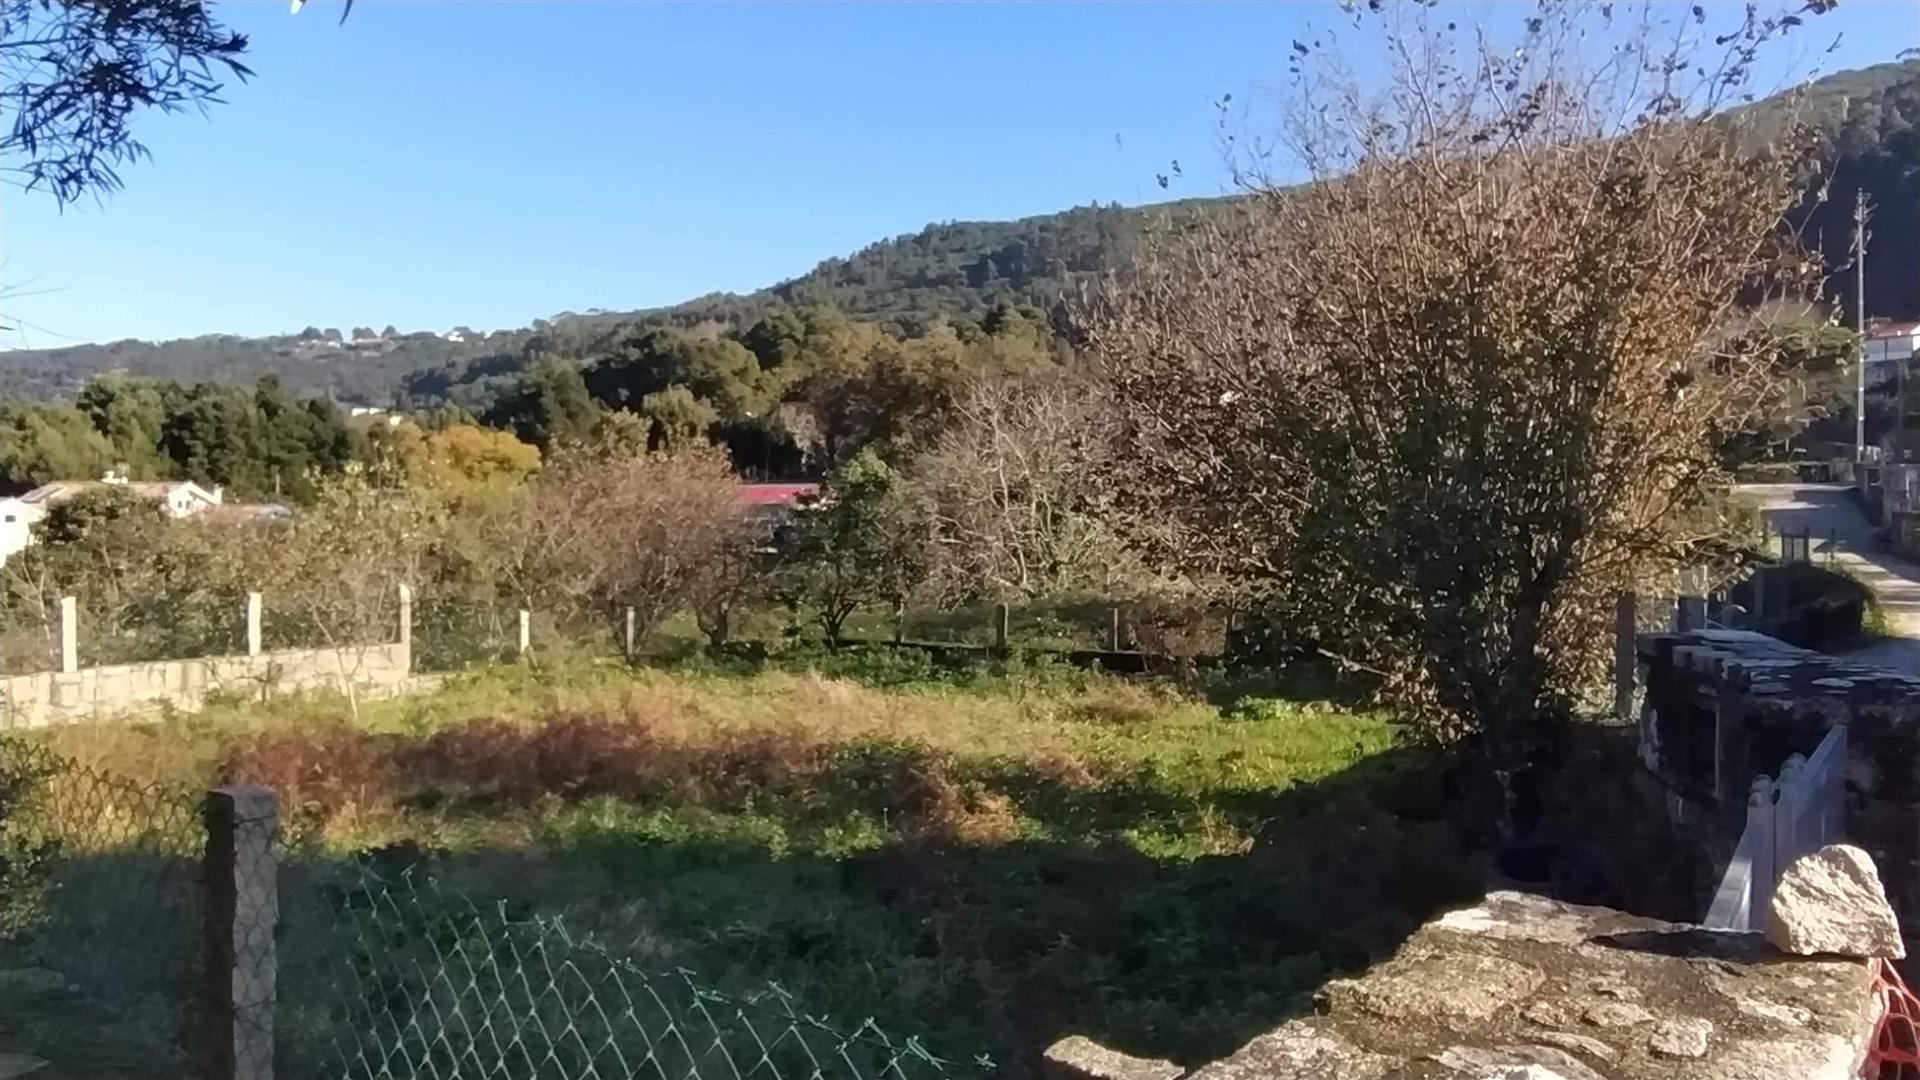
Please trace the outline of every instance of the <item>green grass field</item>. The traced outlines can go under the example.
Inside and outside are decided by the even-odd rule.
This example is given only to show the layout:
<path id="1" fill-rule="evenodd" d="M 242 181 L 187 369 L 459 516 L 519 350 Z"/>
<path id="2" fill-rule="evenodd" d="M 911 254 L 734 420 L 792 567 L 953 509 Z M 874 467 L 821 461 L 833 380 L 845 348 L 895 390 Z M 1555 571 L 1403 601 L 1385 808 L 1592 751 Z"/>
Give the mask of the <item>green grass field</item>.
<path id="1" fill-rule="evenodd" d="M 723 990 L 776 981 L 814 1013 L 877 1021 L 954 1059 L 990 1053 L 1007 1075 L 1029 1076 L 1039 1050 L 1058 1036 L 1081 1032 L 1126 1050 L 1192 1062 L 1225 1052 L 1303 1007 L 1326 977 L 1378 959 L 1437 908 L 1475 893 L 1478 879 L 1440 755 L 1401 744 L 1387 718 L 1350 709 L 1285 681 L 1243 685 L 1204 677 L 1185 685 L 1131 680 L 1015 661 L 953 672 L 911 652 L 849 649 L 754 665 L 699 662 L 636 671 L 609 657 L 569 653 L 456 677 L 435 693 L 368 706 L 354 719 L 340 700 L 221 707 L 164 722 L 63 729 L 51 736 L 59 751 L 133 778 L 195 784 L 252 779 L 281 791 L 289 837 L 304 857 L 410 863 L 465 890 L 557 914 L 649 967 L 690 969 Z"/>

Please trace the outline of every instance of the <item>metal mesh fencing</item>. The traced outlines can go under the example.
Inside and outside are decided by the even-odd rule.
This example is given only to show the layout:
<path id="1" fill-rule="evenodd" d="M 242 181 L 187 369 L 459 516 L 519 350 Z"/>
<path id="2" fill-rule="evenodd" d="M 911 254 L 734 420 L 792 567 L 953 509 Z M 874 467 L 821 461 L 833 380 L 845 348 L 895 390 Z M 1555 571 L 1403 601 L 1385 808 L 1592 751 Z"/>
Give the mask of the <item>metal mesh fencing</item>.
<path id="1" fill-rule="evenodd" d="M 154 1074 L 329 1080 L 932 1080 L 991 1073 L 984 1057 L 961 1065 L 937 1058 L 914 1038 L 894 1039 L 871 1019 L 846 1028 L 805 1012 L 777 985 L 738 995 L 704 988 L 689 971 L 650 972 L 554 919 L 502 901 L 482 901 L 413 874 L 381 875 L 367 862 L 284 841 L 274 797 L 260 788 L 225 788 L 209 793 L 130 781 L 75 763 L 18 737 L 0 737 L 0 967 L 37 967 L 56 973 L 64 989 L 110 1008 L 118 1037 L 149 1053 Z"/>
<path id="2" fill-rule="evenodd" d="M 935 1057 L 915 1039 L 895 1040 L 870 1019 L 846 1030 L 802 1011 L 778 986 L 736 996 L 703 988 L 688 971 L 648 972 L 555 920 L 520 911 L 505 902 L 483 903 L 429 881 L 363 875 L 349 884 L 304 884 L 304 899 L 289 898 L 280 979 L 281 1076 L 350 1078 L 354 1080 L 446 1080 L 481 1077 L 520 1080 L 923 1080 L 990 1073 L 985 1058 L 959 1065 Z M 331 919 L 332 931 L 310 939 L 302 923 L 313 917 Z"/>
<path id="3" fill-rule="evenodd" d="M 157 1063 L 175 1067 L 190 1060 L 201 1025 L 199 1014 L 202 961 L 204 831 L 196 792 L 105 775 L 16 738 L 0 737 L 0 952 L 10 964 L 55 972 L 67 988 L 111 1007 L 120 1033 L 153 1054 Z"/>

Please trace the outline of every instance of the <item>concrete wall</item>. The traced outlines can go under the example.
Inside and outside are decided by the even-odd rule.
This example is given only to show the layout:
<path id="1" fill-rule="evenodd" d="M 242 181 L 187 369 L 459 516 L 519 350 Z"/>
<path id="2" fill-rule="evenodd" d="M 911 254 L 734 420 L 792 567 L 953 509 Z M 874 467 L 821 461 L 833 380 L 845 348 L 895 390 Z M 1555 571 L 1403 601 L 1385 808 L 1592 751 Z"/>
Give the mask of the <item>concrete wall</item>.
<path id="1" fill-rule="evenodd" d="M 157 713 L 167 706 L 183 711 L 201 709 L 208 695 L 217 693 L 257 700 L 314 690 L 344 691 L 350 686 L 365 696 L 388 696 L 405 688 L 411 680 L 411 640 L 342 649 L 312 649 L 83 668 L 69 672 L 44 672 L 0 678 L 0 730 L 21 730 L 71 722 Z"/>
<path id="2" fill-rule="evenodd" d="M 1746 631 L 1703 631 L 1639 636 L 1638 649 L 1644 696 L 1639 735 L 1641 762 L 1659 783 L 1670 821 L 1683 827 L 1700 855 L 1719 872 L 1745 824 L 1746 803 L 1756 775 L 1777 776 L 1790 754 L 1810 755 L 1832 725 L 1848 725 L 1845 835 L 1872 855 L 1910 942 L 1920 942 L 1920 680 L 1898 672 L 1856 665 Z"/>

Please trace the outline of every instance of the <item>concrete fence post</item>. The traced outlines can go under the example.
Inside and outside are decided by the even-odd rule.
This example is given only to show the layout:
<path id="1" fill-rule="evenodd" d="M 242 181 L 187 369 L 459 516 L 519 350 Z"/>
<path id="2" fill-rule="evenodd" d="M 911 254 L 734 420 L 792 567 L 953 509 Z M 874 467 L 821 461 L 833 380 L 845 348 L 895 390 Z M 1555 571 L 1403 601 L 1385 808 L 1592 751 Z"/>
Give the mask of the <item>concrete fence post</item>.
<path id="1" fill-rule="evenodd" d="M 521 609 L 518 614 L 518 642 L 517 651 L 519 655 L 524 656 L 530 651 L 530 612 L 526 609 Z"/>
<path id="2" fill-rule="evenodd" d="M 1704 597 L 1690 596 L 1682 596 L 1677 599 L 1675 618 L 1675 629 L 1680 632 L 1695 631 L 1705 629 L 1706 615 L 1706 602 Z"/>
<path id="3" fill-rule="evenodd" d="M 262 653 L 262 627 L 263 597 L 261 592 L 250 591 L 246 594 L 245 615 L 245 630 L 246 656 L 257 657 Z"/>
<path id="4" fill-rule="evenodd" d="M 206 974 L 210 1031 L 207 1080 L 271 1080 L 273 1074 L 277 964 L 275 942 L 278 919 L 276 852 L 278 809 L 275 793 L 262 787 L 236 786 L 209 791 L 204 806 L 207 839 Z"/>
<path id="5" fill-rule="evenodd" d="M 77 601 L 75 597 L 66 596 L 59 599 L 58 617 L 59 651 L 58 659 L 60 672 L 73 673 L 79 669 L 77 640 L 78 622 Z"/>
<path id="6" fill-rule="evenodd" d="M 1637 677 L 1637 596 L 1631 592 L 1623 592 L 1616 598 L 1615 653 L 1615 686 L 1614 709 L 1616 718 L 1624 723 L 1634 721 L 1633 708 Z"/>
<path id="7" fill-rule="evenodd" d="M 409 584 L 400 584 L 397 589 L 398 644 L 411 646 L 413 615 L 413 592 Z"/>
<path id="8" fill-rule="evenodd" d="M 1010 638 L 1010 613 L 1009 606 L 1004 603 L 997 603 L 994 612 L 993 645 L 996 650 L 1003 651 L 1008 650 Z"/>
<path id="9" fill-rule="evenodd" d="M 624 613 L 623 647 L 625 656 L 630 660 L 634 657 L 636 650 L 636 611 L 634 607 L 627 606 Z"/>

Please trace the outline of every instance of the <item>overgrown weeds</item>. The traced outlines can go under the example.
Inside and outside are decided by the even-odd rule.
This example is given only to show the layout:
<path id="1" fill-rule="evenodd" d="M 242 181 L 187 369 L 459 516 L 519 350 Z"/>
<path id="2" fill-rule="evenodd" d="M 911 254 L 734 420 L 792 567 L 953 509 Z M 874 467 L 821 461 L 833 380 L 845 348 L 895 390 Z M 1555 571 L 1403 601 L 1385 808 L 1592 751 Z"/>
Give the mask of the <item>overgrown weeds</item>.
<path id="1" fill-rule="evenodd" d="M 776 979 L 815 1012 L 879 1018 L 951 1053 L 991 1052 L 1008 1076 L 1029 1076 L 1039 1049 L 1063 1033 L 1084 1032 L 1132 1050 L 1193 1061 L 1223 1052 L 1301 1007 L 1324 978 L 1383 955 L 1439 906 L 1472 892 L 1475 865 L 1450 819 L 1441 756 L 1397 745 L 1388 721 L 1325 701 L 1268 696 L 1300 680 L 1211 677 L 1193 686 L 1015 661 L 936 671 L 921 653 L 848 649 L 813 656 L 635 669 L 606 654 L 549 649 L 528 662 L 456 676 L 437 694 L 374 704 L 354 723 L 341 703 L 290 701 L 148 725 L 53 732 L 63 749 L 148 779 L 258 781 L 278 789 L 304 859 L 360 858 L 370 848 L 390 870 L 414 864 L 473 893 L 568 917 L 648 966 L 687 967 L 721 988 Z"/>

